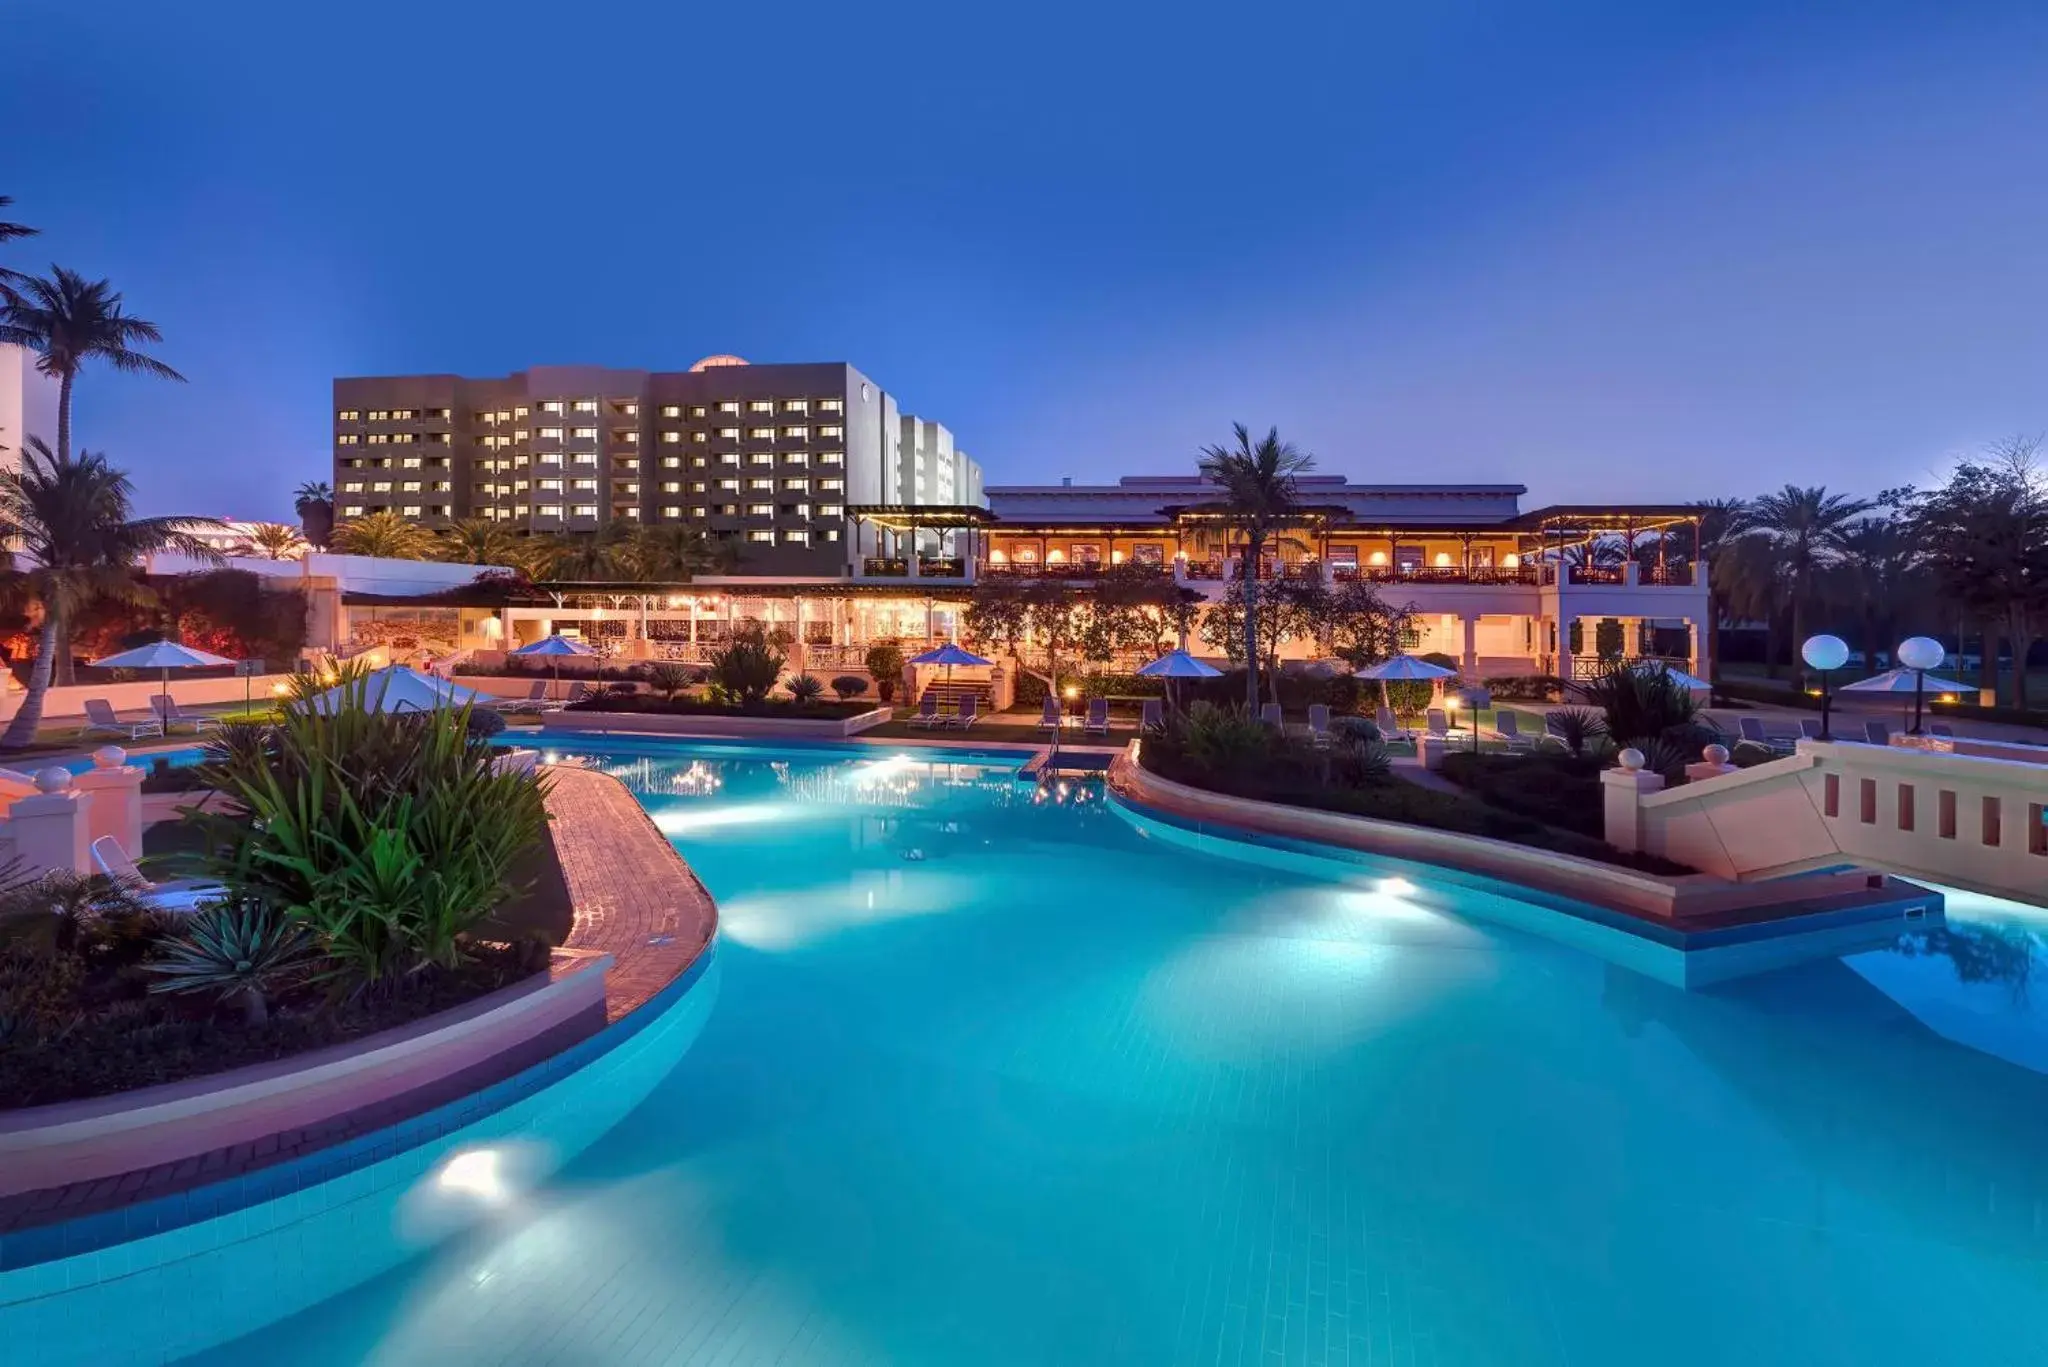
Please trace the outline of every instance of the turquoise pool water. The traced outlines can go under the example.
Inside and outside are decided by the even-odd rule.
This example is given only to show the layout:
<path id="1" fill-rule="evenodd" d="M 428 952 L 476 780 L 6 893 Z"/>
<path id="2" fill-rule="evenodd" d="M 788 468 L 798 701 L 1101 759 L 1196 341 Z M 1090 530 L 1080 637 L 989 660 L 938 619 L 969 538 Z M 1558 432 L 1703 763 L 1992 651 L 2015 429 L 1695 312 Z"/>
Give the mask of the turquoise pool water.
<path id="1" fill-rule="evenodd" d="M 1485 896 L 1354 868 L 1340 881 L 1160 847 L 1082 787 L 1045 802 L 1000 763 L 706 749 L 609 756 L 722 904 L 721 995 L 695 1045 L 616 1128 L 544 1185 L 515 1193 L 493 1221 L 380 1279 L 201 1359 L 220 1364 L 676 1363 L 1133 1364 L 1856 1364 L 2039 1364 L 2048 1354 L 2048 1014 L 2041 1003 L 2048 914 L 1958 897 L 1950 926 L 1890 948 L 1690 994 L 1483 919 Z M 228 1294 L 263 1295 L 265 1268 L 249 1267 Z"/>

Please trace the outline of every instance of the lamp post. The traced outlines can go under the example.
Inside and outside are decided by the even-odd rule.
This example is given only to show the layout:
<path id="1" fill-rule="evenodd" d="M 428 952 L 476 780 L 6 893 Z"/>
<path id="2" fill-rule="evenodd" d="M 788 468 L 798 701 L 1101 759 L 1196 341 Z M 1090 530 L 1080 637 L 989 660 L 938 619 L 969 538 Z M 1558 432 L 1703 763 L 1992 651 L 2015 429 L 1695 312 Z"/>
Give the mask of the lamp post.
<path id="1" fill-rule="evenodd" d="M 1823 634 L 1808 638 L 1802 645 L 1802 656 L 1806 664 L 1821 675 L 1821 729 L 1818 740 L 1832 741 L 1830 726 L 1831 695 L 1829 687 L 1829 674 L 1846 663 L 1849 652 L 1846 643 L 1836 636 Z"/>
<path id="2" fill-rule="evenodd" d="M 1896 652 L 1899 663 L 1915 672 L 1914 712 L 1911 734 L 1921 734 L 1924 700 L 1924 681 L 1926 672 L 1939 667 L 1946 656 L 1945 648 L 1933 638 L 1917 636 L 1901 641 Z"/>

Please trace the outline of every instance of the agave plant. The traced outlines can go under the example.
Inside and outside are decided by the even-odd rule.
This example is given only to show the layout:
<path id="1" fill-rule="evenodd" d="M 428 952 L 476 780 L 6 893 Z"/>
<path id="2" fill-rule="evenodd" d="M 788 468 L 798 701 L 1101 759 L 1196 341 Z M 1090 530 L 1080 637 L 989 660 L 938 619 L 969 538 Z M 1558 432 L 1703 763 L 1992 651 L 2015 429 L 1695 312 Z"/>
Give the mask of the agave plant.
<path id="1" fill-rule="evenodd" d="M 1562 742 L 1573 757 L 1583 757 L 1591 745 L 1608 733 L 1607 723 L 1602 714 L 1589 708 L 1567 707 L 1550 710 L 1545 719 L 1547 732 Z"/>
<path id="2" fill-rule="evenodd" d="M 694 672 L 681 664 L 662 662 L 651 665 L 647 671 L 647 678 L 651 687 L 662 695 L 665 701 L 673 699 L 676 694 L 689 688 L 695 680 Z"/>
<path id="3" fill-rule="evenodd" d="M 167 942 L 160 957 L 148 966 L 160 979 L 150 987 L 153 992 L 211 994 L 221 1001 L 239 1001 L 248 1025 L 263 1025 L 269 1020 L 269 997 L 306 975 L 317 955 L 315 941 L 307 930 L 258 900 L 219 904 L 193 915 L 184 934 Z"/>
<path id="4" fill-rule="evenodd" d="M 807 674 L 799 674 L 788 680 L 786 686 L 791 698 L 799 705 L 808 705 L 815 702 L 823 695 L 825 684 L 815 676 Z"/>
<path id="5" fill-rule="evenodd" d="M 67 869 L 55 869 L 31 880 L 17 880 L 0 889 L 0 925 L 17 926 L 37 937 L 47 936 L 47 943 L 61 952 L 85 954 L 117 947 L 123 943 L 146 944 L 158 927 L 150 907 L 129 888 L 104 874 L 83 874 Z"/>

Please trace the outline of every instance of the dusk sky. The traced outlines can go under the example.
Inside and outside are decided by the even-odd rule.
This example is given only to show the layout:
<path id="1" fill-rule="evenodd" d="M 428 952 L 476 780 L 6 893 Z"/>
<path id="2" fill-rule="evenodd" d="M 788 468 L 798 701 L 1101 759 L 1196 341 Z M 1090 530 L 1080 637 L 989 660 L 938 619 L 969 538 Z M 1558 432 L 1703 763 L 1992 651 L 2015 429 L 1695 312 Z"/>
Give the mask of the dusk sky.
<path id="1" fill-rule="evenodd" d="M 89 372 L 78 391 L 78 439 L 134 471 L 146 510 L 288 519 L 292 486 L 330 473 L 329 383 L 337 375 L 443 371 L 490 376 L 540 362 L 678 368 L 719 350 L 762 361 L 847 360 L 955 435 L 997 483 L 1182 471 L 1235 420 L 1278 426 L 1332 472 L 1375 481 L 1525 481 L 1536 501 L 1748 495 L 1789 480 L 1866 491 L 1925 478 L 1953 454 L 2048 422 L 2048 6 L 1512 3 L 869 5 L 277 3 L 0 0 L 0 40 L 15 78 L 0 87 L 0 191 L 43 236 L 0 249 L 19 270 L 59 263 L 112 280 L 166 335 L 159 354 L 191 378 L 185 387 Z"/>

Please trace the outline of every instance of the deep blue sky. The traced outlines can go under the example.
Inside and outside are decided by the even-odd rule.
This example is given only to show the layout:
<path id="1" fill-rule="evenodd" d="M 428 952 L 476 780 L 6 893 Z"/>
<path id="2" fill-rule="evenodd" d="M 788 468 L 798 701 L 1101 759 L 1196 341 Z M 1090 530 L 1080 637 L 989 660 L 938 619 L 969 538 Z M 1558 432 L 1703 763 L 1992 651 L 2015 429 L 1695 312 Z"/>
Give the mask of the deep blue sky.
<path id="1" fill-rule="evenodd" d="M 7 251 L 18 268 L 54 260 L 113 279 L 167 334 L 162 354 L 192 379 L 184 388 L 93 374 L 80 386 L 80 437 L 132 467 L 149 510 L 285 517 L 293 484 L 328 472 L 328 386 L 333 375 L 438 370 L 492 375 L 540 361 L 676 368 L 725 349 L 759 360 L 847 359 L 958 436 L 997 482 L 1182 470 L 1235 420 L 1278 425 L 1332 470 L 1370 479 L 1522 480 L 1538 500 L 1743 495 L 1791 479 L 1867 490 L 1924 477 L 1950 453 L 2048 423 L 2048 24 L 2043 6 L 1693 3 L 965 4 L 271 3 L 0 0 L 0 40 L 15 78 L 0 86 L 0 188 L 45 235 Z"/>

